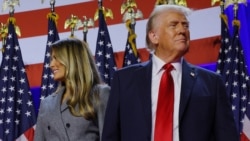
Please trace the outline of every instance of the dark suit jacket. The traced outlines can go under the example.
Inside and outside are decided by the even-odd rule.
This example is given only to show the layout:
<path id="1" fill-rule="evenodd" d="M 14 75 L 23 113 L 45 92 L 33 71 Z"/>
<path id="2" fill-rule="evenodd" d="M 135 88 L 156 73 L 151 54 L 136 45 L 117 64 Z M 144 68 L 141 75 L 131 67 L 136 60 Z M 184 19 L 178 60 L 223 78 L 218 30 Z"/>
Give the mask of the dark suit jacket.
<path id="1" fill-rule="evenodd" d="M 187 63 L 184 59 L 182 67 L 183 71 L 182 78 L 180 103 L 179 112 L 179 129 L 180 141 L 238 141 L 239 139 L 229 101 L 225 91 L 225 87 L 220 76 L 215 73 Z M 145 63 L 139 64 L 117 71 L 114 75 L 108 105 L 104 122 L 103 135 L 102 141 L 150 141 L 151 139 L 152 120 L 151 101 L 151 85 L 152 65 L 152 61 L 150 61 Z"/>

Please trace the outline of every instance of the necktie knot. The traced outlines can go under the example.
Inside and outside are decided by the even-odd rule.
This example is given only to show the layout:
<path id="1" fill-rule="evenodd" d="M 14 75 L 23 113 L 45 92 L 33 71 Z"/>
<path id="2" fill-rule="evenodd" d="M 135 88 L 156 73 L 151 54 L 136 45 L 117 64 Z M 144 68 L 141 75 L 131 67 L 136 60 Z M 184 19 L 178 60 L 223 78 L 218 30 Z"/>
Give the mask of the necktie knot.
<path id="1" fill-rule="evenodd" d="M 166 71 L 169 72 L 174 68 L 172 64 L 168 63 L 169 64 L 165 64 L 162 68 Z"/>

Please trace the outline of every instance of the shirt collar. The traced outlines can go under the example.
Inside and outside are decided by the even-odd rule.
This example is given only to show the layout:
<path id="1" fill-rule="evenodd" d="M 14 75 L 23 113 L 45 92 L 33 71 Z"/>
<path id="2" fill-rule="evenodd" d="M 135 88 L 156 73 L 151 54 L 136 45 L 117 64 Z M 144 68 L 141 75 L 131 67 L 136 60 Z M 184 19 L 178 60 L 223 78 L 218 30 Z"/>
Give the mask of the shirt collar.
<path id="1" fill-rule="evenodd" d="M 165 62 L 158 57 L 153 53 L 152 52 L 152 57 L 153 67 L 152 71 L 153 75 L 157 75 L 161 70 L 162 68 L 165 64 Z M 181 58 L 180 62 L 177 62 L 171 63 L 173 66 L 175 71 L 180 72 L 181 74 L 182 70 L 182 66 L 183 58 Z"/>

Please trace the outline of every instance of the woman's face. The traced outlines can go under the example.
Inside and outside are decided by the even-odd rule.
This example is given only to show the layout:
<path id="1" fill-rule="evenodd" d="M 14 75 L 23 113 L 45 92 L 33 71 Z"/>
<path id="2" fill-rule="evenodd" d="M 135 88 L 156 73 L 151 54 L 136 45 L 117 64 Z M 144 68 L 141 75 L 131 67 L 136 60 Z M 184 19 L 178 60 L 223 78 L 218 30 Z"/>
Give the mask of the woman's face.
<path id="1" fill-rule="evenodd" d="M 54 76 L 54 80 L 57 81 L 64 81 L 65 79 L 65 71 L 66 73 L 65 67 L 62 63 L 58 61 L 54 53 L 53 52 L 52 50 L 52 57 L 50 63 L 50 67 Z"/>

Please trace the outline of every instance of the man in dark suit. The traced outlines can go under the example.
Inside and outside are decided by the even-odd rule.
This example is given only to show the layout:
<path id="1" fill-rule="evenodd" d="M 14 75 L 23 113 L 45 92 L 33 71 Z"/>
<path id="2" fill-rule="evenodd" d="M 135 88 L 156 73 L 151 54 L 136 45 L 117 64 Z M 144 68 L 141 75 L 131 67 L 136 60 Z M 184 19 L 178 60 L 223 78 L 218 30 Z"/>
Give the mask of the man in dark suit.
<path id="1" fill-rule="evenodd" d="M 236 128 L 228 96 L 227 96 L 223 82 L 220 76 L 215 73 L 190 64 L 186 61 L 183 57 L 188 50 L 190 39 L 189 24 L 187 17 L 191 10 L 185 7 L 173 5 L 161 5 L 155 7 L 148 20 L 146 32 L 146 40 L 148 47 L 152 52 L 152 57 L 149 61 L 118 70 L 114 75 L 111 87 L 111 92 L 108 103 L 104 123 L 102 141 L 156 141 L 155 137 L 156 135 L 155 128 L 157 116 L 156 115 L 157 109 L 158 95 L 160 80 L 164 71 L 162 68 L 165 64 L 171 64 L 173 67 L 171 74 L 174 84 L 173 122 L 170 135 L 172 137 L 171 141 L 238 141 L 239 137 Z M 164 141 L 163 137 L 157 137 Z M 169 133 L 164 130 L 163 133 Z M 170 113 L 166 111 L 166 115 Z"/>

